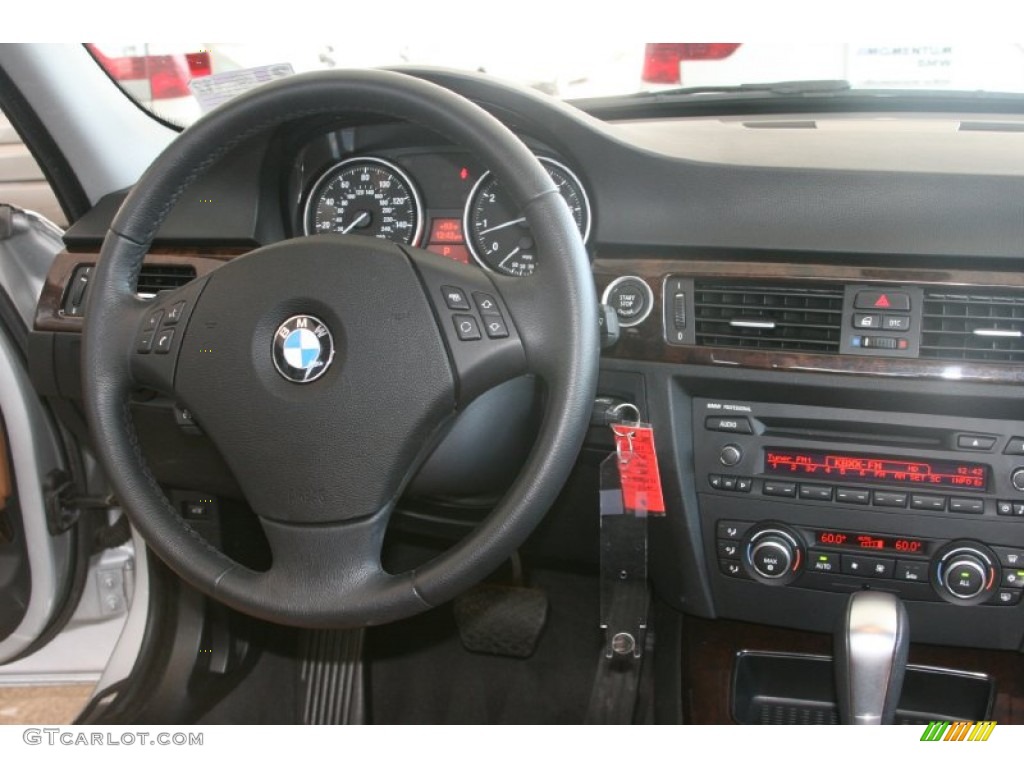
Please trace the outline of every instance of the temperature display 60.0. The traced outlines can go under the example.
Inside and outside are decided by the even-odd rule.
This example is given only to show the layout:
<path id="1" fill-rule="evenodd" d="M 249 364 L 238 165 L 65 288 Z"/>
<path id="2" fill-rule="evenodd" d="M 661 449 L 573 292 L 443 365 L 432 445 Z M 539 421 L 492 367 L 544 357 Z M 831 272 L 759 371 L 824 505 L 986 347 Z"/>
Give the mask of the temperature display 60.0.
<path id="1" fill-rule="evenodd" d="M 921 555 L 928 553 L 927 541 L 915 538 L 882 536 L 870 534 L 829 530 L 815 531 L 815 540 L 818 545 L 827 546 Z"/>
<path id="2" fill-rule="evenodd" d="M 881 483 L 910 486 L 984 491 L 988 485 L 988 467 L 984 465 L 935 459 L 917 460 L 893 457 L 856 455 L 830 452 L 766 448 L 764 454 L 765 472 L 772 475 L 793 476 L 833 481 Z"/>

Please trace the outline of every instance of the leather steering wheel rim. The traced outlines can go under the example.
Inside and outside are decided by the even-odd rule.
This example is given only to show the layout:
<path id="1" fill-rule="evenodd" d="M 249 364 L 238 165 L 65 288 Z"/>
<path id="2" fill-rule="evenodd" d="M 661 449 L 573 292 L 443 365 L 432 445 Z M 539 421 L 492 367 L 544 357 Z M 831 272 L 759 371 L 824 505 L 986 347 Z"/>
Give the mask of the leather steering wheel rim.
<path id="1" fill-rule="evenodd" d="M 106 236 L 91 283 L 83 335 L 83 369 L 86 412 L 100 460 L 128 516 L 157 555 L 192 586 L 242 612 L 279 623 L 311 627 L 365 626 L 402 618 L 445 602 L 488 574 L 525 540 L 556 498 L 574 464 L 587 429 L 598 375 L 597 307 L 587 256 L 575 225 L 545 169 L 514 134 L 487 112 L 452 92 L 418 78 L 387 71 L 341 71 L 297 76 L 259 88 L 217 109 L 189 128 L 159 156 L 128 195 Z M 399 574 L 376 572 L 384 528 L 395 499 L 364 515 L 313 526 L 313 520 L 260 519 L 272 542 L 275 563 L 268 572 L 252 571 L 225 556 L 194 531 L 168 501 L 140 449 L 130 410 L 132 392 L 147 381 L 139 375 L 138 336 L 151 306 L 133 293 L 142 262 L 167 214 L 192 182 L 236 145 L 260 133 L 302 118 L 357 113 L 412 122 L 430 129 L 475 154 L 495 174 L 524 213 L 536 239 L 541 263 L 534 275 L 522 279 L 451 272 L 471 286 L 485 279 L 503 304 L 524 359 L 521 372 L 539 377 L 545 385 L 544 413 L 538 438 L 517 479 L 490 516 L 465 539 L 419 569 Z M 382 255 L 368 254 L 422 277 L 434 267 L 420 251 L 392 248 Z M 282 255 L 270 245 L 211 273 L 240 274 L 250 265 L 280 261 Z M 313 239 L 304 245 L 283 245 L 298 265 L 304 250 L 365 247 Z M 454 388 L 468 391 L 469 374 L 453 361 Z M 186 347 L 196 319 L 178 330 Z M 187 297 L 213 291 L 212 283 L 195 286 Z M 173 395 L 182 373 L 181 364 L 167 386 Z M 449 363 L 460 355 L 449 340 L 447 350 Z M 441 339 L 450 318 L 437 316 Z M 186 353 L 175 349 L 173 357 L 184 362 Z"/>

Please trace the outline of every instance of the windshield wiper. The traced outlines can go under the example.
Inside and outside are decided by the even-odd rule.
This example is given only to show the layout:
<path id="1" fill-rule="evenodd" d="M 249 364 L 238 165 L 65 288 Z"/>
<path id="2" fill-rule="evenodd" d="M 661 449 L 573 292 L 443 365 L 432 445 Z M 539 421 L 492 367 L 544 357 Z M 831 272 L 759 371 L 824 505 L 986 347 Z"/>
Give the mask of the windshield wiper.
<path id="1" fill-rule="evenodd" d="M 657 91 L 647 91 L 643 95 L 662 97 L 701 95 L 748 93 L 757 94 L 768 94 L 784 96 L 818 96 L 845 93 L 851 90 L 850 82 L 843 80 L 797 80 L 791 81 L 714 86 L 696 86 Z"/>

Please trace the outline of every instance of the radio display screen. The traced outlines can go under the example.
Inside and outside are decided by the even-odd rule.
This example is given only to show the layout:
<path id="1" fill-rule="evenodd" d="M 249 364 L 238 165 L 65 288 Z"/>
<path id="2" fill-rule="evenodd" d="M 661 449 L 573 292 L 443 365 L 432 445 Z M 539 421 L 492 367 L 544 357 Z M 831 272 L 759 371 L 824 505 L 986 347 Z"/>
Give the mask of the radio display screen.
<path id="1" fill-rule="evenodd" d="M 864 483 L 881 483 L 918 488 L 951 489 L 983 491 L 988 487 L 989 469 L 986 465 L 936 459 L 924 459 L 918 460 L 885 456 L 869 456 L 845 453 L 777 448 L 764 448 L 765 474 L 821 481 Z"/>

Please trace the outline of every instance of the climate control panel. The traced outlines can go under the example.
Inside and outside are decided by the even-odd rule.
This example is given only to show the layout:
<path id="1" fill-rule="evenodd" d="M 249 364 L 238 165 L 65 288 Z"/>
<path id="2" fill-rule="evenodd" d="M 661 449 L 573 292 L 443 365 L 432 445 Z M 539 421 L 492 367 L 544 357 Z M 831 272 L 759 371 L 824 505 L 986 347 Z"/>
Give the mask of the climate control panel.
<path id="1" fill-rule="evenodd" d="M 802 528 L 775 521 L 751 522 L 721 520 L 717 527 L 717 548 L 721 572 L 728 577 L 753 580 L 765 585 L 781 587 L 789 585 L 812 589 L 844 591 L 860 587 L 875 587 L 897 592 L 908 600 L 944 600 L 955 605 L 1015 606 L 1020 602 L 1024 588 L 1024 550 L 987 545 L 973 540 L 939 541 L 906 536 L 880 535 L 866 532 Z"/>

